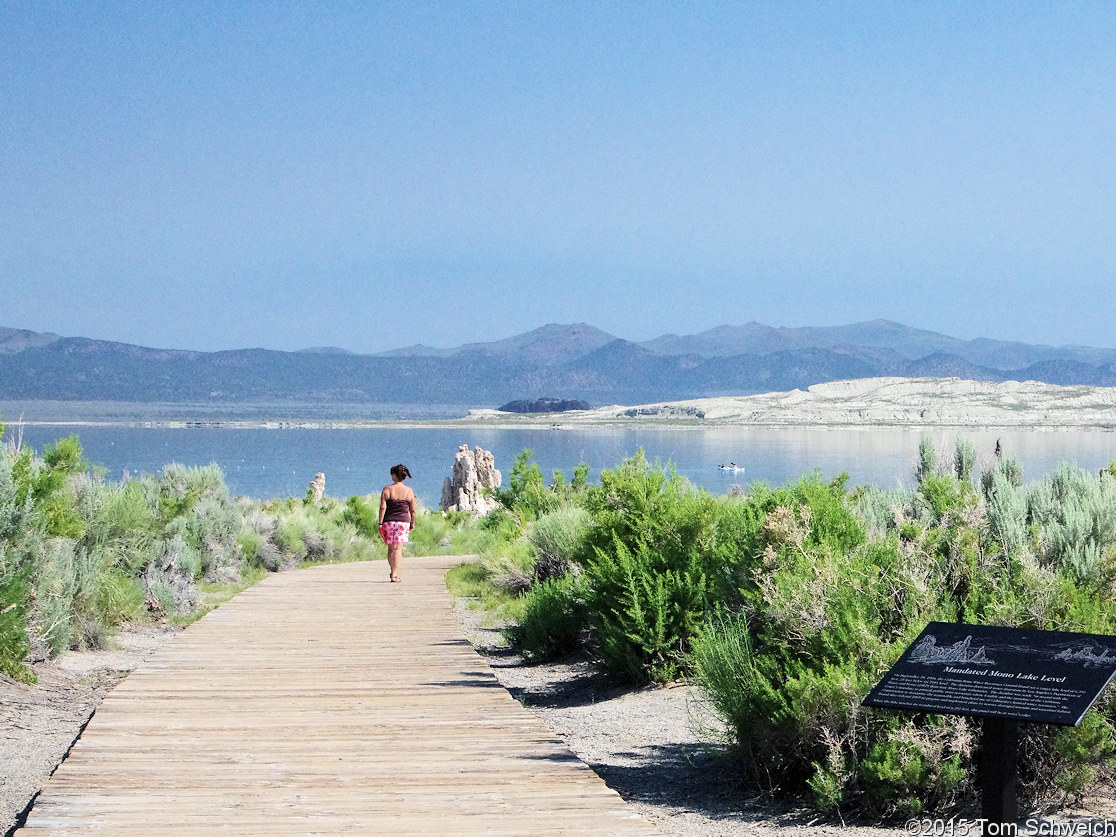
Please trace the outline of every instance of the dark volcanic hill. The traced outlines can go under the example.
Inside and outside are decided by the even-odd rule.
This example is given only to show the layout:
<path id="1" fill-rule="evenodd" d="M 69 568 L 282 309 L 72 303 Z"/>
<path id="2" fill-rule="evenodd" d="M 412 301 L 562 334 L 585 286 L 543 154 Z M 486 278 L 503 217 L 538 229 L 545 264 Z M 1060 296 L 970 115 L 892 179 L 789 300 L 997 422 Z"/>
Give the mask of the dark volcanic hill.
<path id="1" fill-rule="evenodd" d="M 825 381 L 884 376 L 957 377 L 975 380 L 1033 380 L 1062 384 L 1116 386 L 1116 350 L 1081 347 L 1052 347 L 981 339 L 963 340 L 880 320 L 846 326 L 821 328 L 773 328 L 756 323 L 720 327 L 692 336 L 668 335 L 641 343 L 619 339 L 587 324 L 549 325 L 503 340 L 445 349 L 419 346 L 363 356 L 328 347 L 288 353 L 261 349 L 211 352 L 158 349 L 0 327 L 0 400 L 120 401 L 219 404 L 278 402 L 330 404 L 470 404 L 480 407 L 545 397 L 625 404 L 729 394 L 746 394 L 802 388 Z"/>

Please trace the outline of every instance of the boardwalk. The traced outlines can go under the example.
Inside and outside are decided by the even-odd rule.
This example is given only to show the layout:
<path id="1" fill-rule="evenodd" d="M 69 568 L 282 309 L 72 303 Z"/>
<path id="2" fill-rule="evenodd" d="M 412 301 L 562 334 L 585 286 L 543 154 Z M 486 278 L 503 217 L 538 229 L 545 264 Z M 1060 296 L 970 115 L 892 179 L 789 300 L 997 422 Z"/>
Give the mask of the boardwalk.
<path id="1" fill-rule="evenodd" d="M 174 638 L 106 698 L 66 760 L 43 789 L 20 836 L 88 834 L 126 835 L 287 835 L 658 834 L 497 683 L 486 663 L 460 634 L 444 585 L 444 572 L 456 559 L 426 558 L 406 560 L 402 584 L 388 584 L 386 562 L 327 566 L 269 577 Z"/>

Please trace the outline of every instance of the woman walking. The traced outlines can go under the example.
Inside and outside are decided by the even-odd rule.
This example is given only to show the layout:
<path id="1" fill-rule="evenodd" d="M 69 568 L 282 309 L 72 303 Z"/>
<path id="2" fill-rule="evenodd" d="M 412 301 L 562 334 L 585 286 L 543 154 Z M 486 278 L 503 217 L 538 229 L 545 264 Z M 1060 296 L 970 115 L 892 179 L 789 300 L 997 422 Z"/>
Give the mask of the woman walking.
<path id="1" fill-rule="evenodd" d="M 382 489 L 379 513 L 379 525 L 381 534 L 388 548 L 388 558 L 391 582 L 401 581 L 398 572 L 404 544 L 409 541 L 409 531 L 414 528 L 415 514 L 415 496 L 411 488 L 403 484 L 404 480 L 412 475 L 405 465 L 397 464 L 390 469 L 392 484 Z"/>

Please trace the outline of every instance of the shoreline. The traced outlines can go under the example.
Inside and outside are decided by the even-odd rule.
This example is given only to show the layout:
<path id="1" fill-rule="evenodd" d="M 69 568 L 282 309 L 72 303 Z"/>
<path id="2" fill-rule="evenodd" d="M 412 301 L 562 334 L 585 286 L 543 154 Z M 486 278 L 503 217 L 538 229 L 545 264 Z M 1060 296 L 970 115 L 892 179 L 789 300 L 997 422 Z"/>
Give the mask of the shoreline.
<path id="1" fill-rule="evenodd" d="M 894 423 L 852 423 L 810 421 L 790 422 L 769 422 L 761 421 L 730 423 L 677 422 L 634 419 L 630 421 L 526 422 L 459 419 L 455 420 L 413 421 L 395 420 L 373 421 L 159 421 L 25 420 L 20 423 L 25 427 L 127 427 L 141 429 L 295 430 L 439 429 L 461 427 L 497 430 L 507 429 L 547 431 L 628 428 L 657 428 L 715 430 L 737 430 L 743 428 L 757 428 L 786 431 L 807 429 L 843 431 L 934 431 L 939 430 L 1069 432 L 1085 430 L 1116 432 L 1116 421 L 1069 423 L 986 423 L 982 422 Z"/>
<path id="2" fill-rule="evenodd" d="M 328 417 L 375 410 L 367 405 L 249 404 L 244 405 L 148 404 L 117 402 L 7 402 L 0 410 L 10 412 L 14 406 L 21 417 L 6 422 L 13 430 L 21 426 L 128 427 L 151 429 L 308 429 L 399 429 L 454 428 L 570 430 L 586 428 L 670 427 L 674 428 L 857 429 L 955 430 L 1116 431 L 1116 387 L 1065 386 L 1032 382 L 978 382 L 952 378 L 872 378 L 816 384 L 807 389 L 739 396 L 723 396 L 629 405 L 614 404 L 589 410 L 531 414 L 503 413 L 492 408 L 471 409 L 462 417 L 439 416 L 432 405 L 411 405 L 412 416 L 372 418 Z M 31 406 L 38 415 L 25 419 L 23 410 Z M 241 417 L 221 417 L 222 413 L 241 413 Z"/>

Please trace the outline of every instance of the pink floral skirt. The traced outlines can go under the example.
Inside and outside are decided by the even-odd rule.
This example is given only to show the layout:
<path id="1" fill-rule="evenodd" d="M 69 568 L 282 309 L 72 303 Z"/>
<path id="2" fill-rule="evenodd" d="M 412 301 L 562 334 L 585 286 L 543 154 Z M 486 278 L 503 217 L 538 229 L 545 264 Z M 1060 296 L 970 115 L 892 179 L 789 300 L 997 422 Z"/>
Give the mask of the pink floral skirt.
<path id="1" fill-rule="evenodd" d="M 386 521 L 381 524 L 380 530 L 382 538 L 386 544 L 406 544 L 409 540 L 409 533 L 410 527 L 409 523 L 400 521 Z"/>

